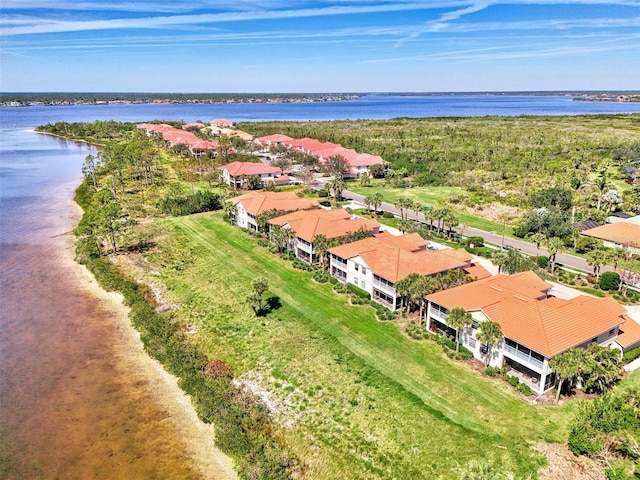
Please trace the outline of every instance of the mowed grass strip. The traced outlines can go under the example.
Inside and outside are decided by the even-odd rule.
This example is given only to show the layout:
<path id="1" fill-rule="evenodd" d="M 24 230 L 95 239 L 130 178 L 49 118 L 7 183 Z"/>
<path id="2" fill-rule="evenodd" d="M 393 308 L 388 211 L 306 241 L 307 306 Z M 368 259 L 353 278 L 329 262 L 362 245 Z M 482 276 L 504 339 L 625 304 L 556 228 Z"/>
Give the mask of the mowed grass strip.
<path id="1" fill-rule="evenodd" d="M 527 444 L 542 439 L 562 440 L 566 433 L 566 410 L 531 406 L 516 396 L 504 384 L 484 378 L 444 357 L 439 347 L 429 342 L 420 343 L 409 341 L 400 332 L 397 323 L 376 321 L 372 308 L 351 306 L 327 284 L 320 285 L 312 281 L 309 273 L 292 270 L 290 264 L 267 252 L 240 230 L 223 223 L 220 214 L 203 214 L 166 220 L 166 224 L 180 237 L 179 243 L 189 250 L 194 267 L 176 276 L 167 275 L 166 282 L 182 290 L 184 298 L 197 299 L 199 305 L 221 302 L 222 306 L 210 305 L 203 336 L 215 331 L 217 322 L 224 324 L 230 338 L 201 339 L 212 351 L 226 343 L 230 355 L 237 354 L 236 364 L 244 369 L 240 374 L 259 368 L 256 363 L 268 364 L 300 391 L 316 388 L 332 394 L 331 401 L 307 396 L 298 407 L 308 409 L 303 417 L 298 417 L 299 429 L 281 433 L 296 451 L 327 458 L 326 450 L 331 450 L 330 468 L 347 468 L 352 478 L 360 478 L 350 461 L 369 457 L 363 453 L 354 456 L 349 450 L 377 452 L 377 457 L 360 466 L 362 477 L 388 477 L 384 466 L 413 475 L 418 471 L 426 478 L 435 471 L 453 472 L 453 466 L 470 458 L 493 458 L 497 464 L 521 474 L 533 473 L 540 460 Z M 249 292 L 251 280 L 258 276 L 267 277 L 270 291 L 281 297 L 283 308 L 263 320 L 253 318 L 243 300 Z M 363 440 L 368 430 L 376 432 L 376 447 Z M 414 450 L 395 454 L 391 453 L 401 444 Z M 345 407 L 346 395 L 351 395 L 352 408 Z M 328 472 L 316 478 L 332 478 Z M 438 459 L 426 455 L 430 450 Z M 446 473 L 444 478 L 456 478 Z"/>

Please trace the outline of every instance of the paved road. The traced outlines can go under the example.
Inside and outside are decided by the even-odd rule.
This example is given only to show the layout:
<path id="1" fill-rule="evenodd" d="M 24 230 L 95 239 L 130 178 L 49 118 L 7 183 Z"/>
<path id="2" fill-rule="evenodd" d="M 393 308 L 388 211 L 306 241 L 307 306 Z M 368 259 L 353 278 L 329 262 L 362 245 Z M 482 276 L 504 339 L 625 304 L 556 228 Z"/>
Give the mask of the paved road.
<path id="1" fill-rule="evenodd" d="M 548 252 L 544 247 L 536 248 L 536 246 L 523 240 L 504 237 L 500 234 L 493 232 L 484 231 L 476 228 L 465 226 L 462 232 L 458 229 L 455 229 L 458 233 L 463 233 L 466 236 L 482 236 L 486 242 L 494 244 L 499 246 L 503 245 L 512 247 L 532 255 L 544 255 L 548 256 Z M 558 254 L 556 257 L 556 262 L 565 266 L 591 273 L 594 269 L 588 265 L 584 259 L 573 255 L 565 254 Z M 343 196 L 363 205 L 364 196 L 350 191 L 344 190 Z M 396 208 L 391 204 L 383 202 L 379 210 L 390 212 L 400 216 L 400 210 Z M 429 224 L 429 222 L 422 213 L 410 212 L 409 219 L 416 219 L 423 223 Z M 601 271 L 613 271 L 613 268 L 609 266 L 603 266 Z"/>

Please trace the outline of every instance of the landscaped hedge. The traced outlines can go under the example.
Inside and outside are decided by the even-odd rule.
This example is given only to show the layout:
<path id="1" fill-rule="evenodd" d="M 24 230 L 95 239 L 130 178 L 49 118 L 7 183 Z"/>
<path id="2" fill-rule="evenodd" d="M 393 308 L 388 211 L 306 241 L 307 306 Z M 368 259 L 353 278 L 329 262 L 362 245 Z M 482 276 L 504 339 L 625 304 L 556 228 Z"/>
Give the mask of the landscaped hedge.
<path id="1" fill-rule="evenodd" d="M 639 357 L 640 357 L 640 347 L 637 347 L 623 354 L 623 361 L 626 365 L 627 364 Z"/>
<path id="2" fill-rule="evenodd" d="M 369 300 L 371 299 L 371 295 L 366 291 L 354 285 L 355 284 L 348 283 L 347 285 L 348 291 L 359 297 L 364 299 Z"/>

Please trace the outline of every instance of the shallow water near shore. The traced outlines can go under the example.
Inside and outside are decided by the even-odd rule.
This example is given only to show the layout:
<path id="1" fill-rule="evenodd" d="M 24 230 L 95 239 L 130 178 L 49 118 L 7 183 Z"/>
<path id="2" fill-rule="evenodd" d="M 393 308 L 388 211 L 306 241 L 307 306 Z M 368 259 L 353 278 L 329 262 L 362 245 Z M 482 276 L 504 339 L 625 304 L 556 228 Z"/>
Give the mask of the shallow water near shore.
<path id="1" fill-rule="evenodd" d="M 230 463 L 205 457 L 213 443 L 213 430 L 198 424 L 187 399 L 156 363 L 147 357 L 128 324 L 124 310 L 113 297 L 102 292 L 88 274 L 73 262 L 71 230 L 79 217 L 71 202 L 74 188 L 80 180 L 80 167 L 85 156 L 94 151 L 89 147 L 13 128 L 3 130 L 0 157 L 0 478 L 148 479 L 155 478 L 230 478 Z"/>

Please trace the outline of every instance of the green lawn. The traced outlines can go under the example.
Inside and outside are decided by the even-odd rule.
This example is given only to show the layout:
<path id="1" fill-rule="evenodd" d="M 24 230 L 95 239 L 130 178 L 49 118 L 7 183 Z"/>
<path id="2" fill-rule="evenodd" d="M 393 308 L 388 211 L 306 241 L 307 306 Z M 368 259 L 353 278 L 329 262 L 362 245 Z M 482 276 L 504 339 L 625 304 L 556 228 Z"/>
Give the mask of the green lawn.
<path id="1" fill-rule="evenodd" d="M 533 407 L 515 395 L 505 383 L 482 376 L 446 358 L 435 343 L 410 341 L 400 333 L 398 322 L 377 322 L 370 306 L 350 306 L 345 297 L 335 294 L 329 284 L 316 284 L 309 273 L 296 271 L 286 262 L 273 255 L 240 230 L 227 225 L 217 213 L 162 220 L 161 224 L 176 235 L 165 237 L 158 252 L 147 254 L 148 261 L 163 273 L 152 278 L 165 284 L 180 307 L 175 316 L 198 332 L 192 337 L 214 358 L 221 358 L 232 366 L 236 374 L 264 390 L 281 427 L 274 434 L 295 452 L 307 467 L 311 479 L 353 478 L 458 478 L 457 467 L 481 458 L 501 469 L 515 473 L 518 479 L 536 471 L 544 460 L 530 445 L 541 440 L 564 441 L 572 407 Z M 249 294 L 251 280 L 258 276 L 267 277 L 271 292 L 279 297 L 283 306 L 264 317 L 256 318 L 242 300 Z"/>
<path id="2" fill-rule="evenodd" d="M 424 206 L 428 205 L 434 208 L 442 208 L 447 206 L 450 199 L 463 193 L 465 189 L 458 187 L 441 186 L 435 187 L 431 186 L 407 188 L 393 188 L 385 187 L 378 181 L 374 181 L 370 187 L 361 187 L 356 182 L 348 183 L 347 189 L 361 195 L 368 196 L 380 192 L 383 196 L 383 201 L 387 203 L 394 204 L 397 200 L 407 197 L 418 202 Z M 460 224 L 488 231 L 502 232 L 502 224 L 459 210 L 453 210 Z M 507 227 L 507 234 L 511 234 L 511 227 Z M 412 212 L 408 217 L 413 218 Z"/>

